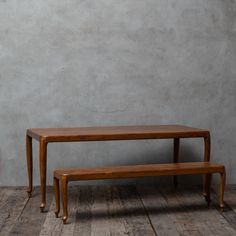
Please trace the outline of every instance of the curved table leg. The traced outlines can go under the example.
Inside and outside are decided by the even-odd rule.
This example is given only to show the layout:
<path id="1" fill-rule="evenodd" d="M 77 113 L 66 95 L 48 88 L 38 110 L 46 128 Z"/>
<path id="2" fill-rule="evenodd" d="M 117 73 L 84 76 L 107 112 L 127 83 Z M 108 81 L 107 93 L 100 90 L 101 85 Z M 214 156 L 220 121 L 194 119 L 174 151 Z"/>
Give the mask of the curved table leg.
<path id="1" fill-rule="evenodd" d="M 40 189 L 41 193 L 41 202 L 40 206 L 41 212 L 43 212 L 46 205 L 46 179 L 47 161 L 47 142 L 43 139 L 41 139 L 40 142 L 39 152 L 40 170 L 40 179 L 41 185 Z"/>
<path id="2" fill-rule="evenodd" d="M 32 195 L 33 187 L 33 164 L 32 147 L 32 137 L 31 137 L 27 135 L 26 136 L 26 154 L 27 164 L 28 176 L 29 186 L 27 190 L 28 195 L 29 199 Z"/>

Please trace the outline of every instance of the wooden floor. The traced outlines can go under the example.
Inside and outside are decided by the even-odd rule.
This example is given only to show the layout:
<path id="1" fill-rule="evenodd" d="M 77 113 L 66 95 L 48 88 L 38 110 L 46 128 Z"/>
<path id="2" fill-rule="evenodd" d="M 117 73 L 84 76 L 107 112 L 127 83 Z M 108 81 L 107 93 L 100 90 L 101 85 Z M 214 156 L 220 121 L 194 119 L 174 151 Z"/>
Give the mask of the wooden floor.
<path id="1" fill-rule="evenodd" d="M 213 202 L 211 207 L 207 209 L 205 201 L 202 196 L 200 187 L 181 186 L 177 190 L 154 186 L 71 186 L 69 190 L 69 217 L 68 224 L 63 225 L 60 218 L 55 218 L 53 210 L 55 206 L 52 188 L 48 188 L 47 204 L 48 208 L 46 213 L 40 213 L 39 206 L 39 188 L 35 189 L 33 196 L 29 201 L 24 188 L 0 188 L 0 235 L 27 235 L 31 236 L 42 235 L 53 235 L 57 236 L 62 235 L 74 235 L 87 236 L 94 235 L 98 236 L 115 235 L 133 235 L 148 236 L 156 235 L 173 236 L 178 235 L 185 236 L 189 235 L 193 236 L 200 235 L 229 236 L 236 235 L 236 186 L 227 186 L 225 198 L 226 206 L 225 212 L 221 213 L 218 207 L 218 196 L 213 193 Z"/>

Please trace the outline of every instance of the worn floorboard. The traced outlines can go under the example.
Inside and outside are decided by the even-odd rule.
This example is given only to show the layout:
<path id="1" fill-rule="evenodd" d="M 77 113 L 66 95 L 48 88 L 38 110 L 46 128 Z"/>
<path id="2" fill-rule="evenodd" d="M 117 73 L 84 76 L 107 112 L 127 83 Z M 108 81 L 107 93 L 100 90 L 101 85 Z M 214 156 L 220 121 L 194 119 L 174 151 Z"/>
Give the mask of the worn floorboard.
<path id="1" fill-rule="evenodd" d="M 75 223 L 75 218 L 76 212 L 78 209 L 78 186 L 74 186 L 69 188 L 69 194 L 68 192 L 69 198 L 69 204 L 68 209 L 69 213 L 68 224 L 64 225 L 63 224 L 61 219 L 62 215 L 62 208 L 61 210 L 58 218 L 55 217 L 55 212 L 54 214 L 55 208 L 55 202 L 54 197 L 48 213 L 43 224 L 39 235 L 42 236 L 52 235 L 53 236 L 67 235 L 69 236 L 73 235 Z"/>
<path id="2" fill-rule="evenodd" d="M 23 210 L 28 200 L 27 196 L 23 190 L 22 188 L 18 188 L 14 189 L 10 188 L 5 188 L 1 190 L 2 194 L 0 202 L 0 235 L 8 235 L 12 228 L 16 223 L 17 218 L 19 217 Z"/>
<path id="3" fill-rule="evenodd" d="M 25 205 L 24 209 L 21 214 L 18 218 L 13 226 L 11 232 L 10 230 L 10 235 L 22 235 L 26 236 L 39 235 L 40 232 L 43 224 L 48 213 L 49 206 L 51 205 L 52 200 L 53 196 L 51 187 L 48 187 L 47 190 L 47 208 L 46 208 L 44 213 L 41 213 L 39 209 L 40 201 L 39 188 L 35 189 L 34 194 L 33 192 L 33 197 L 28 200 L 26 205 Z M 23 193 L 27 196 L 24 190 L 23 189 Z"/>
<path id="4" fill-rule="evenodd" d="M 202 193 L 195 188 L 191 188 L 187 191 L 181 190 L 176 191 L 176 198 L 184 212 L 185 212 L 188 219 L 188 224 L 187 230 L 191 233 L 194 228 L 195 235 L 207 235 L 211 236 L 220 235 L 230 236 L 231 235 L 235 235 L 236 232 L 231 226 L 224 218 L 221 213 L 219 206 L 219 199 L 214 196 L 213 200 L 218 203 L 209 207 L 208 207 L 202 195 Z M 195 207 L 195 209 L 192 208 Z"/>
<path id="5" fill-rule="evenodd" d="M 4 187 L 0 188 L 0 236 L 11 235 L 35 235 L 45 236 L 50 235 L 61 236 L 65 235 L 100 236 L 122 236 L 126 235 L 137 236 L 163 236 L 179 236 L 196 236 L 200 235 L 215 236 L 236 236 L 236 186 L 227 186 L 225 196 L 225 211 L 221 212 L 219 208 L 218 197 L 218 188 L 213 191 L 212 198 L 212 205 L 208 208 L 204 199 L 201 193 L 202 189 L 200 186 L 181 186 L 176 189 L 172 187 L 154 186 L 141 185 L 139 186 L 69 186 L 69 213 L 68 224 L 64 225 L 62 223 L 61 218 L 55 218 L 54 210 L 55 206 L 52 187 L 47 187 L 47 211 L 44 213 L 40 213 L 39 206 L 40 199 L 39 188 L 35 189 L 33 197 L 29 200 L 24 188 L 20 188 Z"/>
<path id="6" fill-rule="evenodd" d="M 235 184 L 234 186 L 230 185 L 232 186 L 227 186 L 225 194 L 225 208 L 224 212 L 221 212 L 219 208 L 217 207 L 218 203 L 218 200 L 219 196 L 217 195 L 217 191 L 213 191 L 213 200 L 212 205 L 217 209 L 218 209 L 219 214 L 229 223 L 232 228 L 236 231 L 236 188 Z"/>
<path id="7" fill-rule="evenodd" d="M 135 186 L 120 186 L 119 189 L 120 199 L 121 199 L 123 211 L 122 212 L 125 219 L 125 223 L 128 235 L 136 235 L 140 236 L 145 235 L 155 236 L 156 234 L 155 229 L 153 228 L 148 215 L 146 212 L 145 208 L 143 206 L 140 196 L 137 191 Z"/>
<path id="8" fill-rule="evenodd" d="M 91 210 L 93 199 L 92 187 L 88 186 L 89 187 L 83 186 L 79 188 L 79 196 L 77 201 L 80 203 L 78 205 L 78 209 L 76 213 L 75 220 L 76 221 L 73 235 L 80 235 L 82 236 L 88 234 L 86 235 L 91 235 L 91 219 L 92 217 Z"/>

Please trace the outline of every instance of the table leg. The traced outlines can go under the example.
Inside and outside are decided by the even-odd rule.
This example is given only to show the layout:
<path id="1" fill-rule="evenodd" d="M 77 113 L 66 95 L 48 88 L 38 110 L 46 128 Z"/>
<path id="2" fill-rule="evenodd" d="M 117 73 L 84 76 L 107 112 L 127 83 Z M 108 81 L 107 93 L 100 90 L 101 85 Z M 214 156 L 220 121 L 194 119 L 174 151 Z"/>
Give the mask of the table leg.
<path id="1" fill-rule="evenodd" d="M 28 176 L 29 186 L 27 190 L 28 196 L 30 198 L 32 194 L 33 188 L 33 167 L 32 146 L 32 137 L 31 137 L 27 135 L 26 136 L 26 154 L 27 164 Z"/>
<path id="2" fill-rule="evenodd" d="M 46 180 L 47 162 L 47 142 L 43 139 L 41 139 L 40 142 L 39 153 L 40 163 L 40 179 L 41 187 L 40 185 L 41 197 L 41 202 L 40 206 L 41 212 L 43 212 L 46 205 Z"/>
<path id="3" fill-rule="evenodd" d="M 209 205 L 211 200 L 210 195 L 211 180 L 212 176 L 211 174 L 206 174 L 204 177 L 204 190 L 203 188 L 204 195 L 208 205 Z M 208 134 L 207 137 L 204 138 L 204 160 L 205 162 L 209 162 L 210 160 L 210 134 Z"/>
<path id="4" fill-rule="evenodd" d="M 179 155 L 180 139 L 178 138 L 174 138 L 174 146 L 173 157 L 173 161 L 174 163 L 178 163 L 179 159 Z M 173 180 L 175 188 L 176 186 L 177 188 L 178 183 L 177 178 L 177 176 L 174 176 Z"/>

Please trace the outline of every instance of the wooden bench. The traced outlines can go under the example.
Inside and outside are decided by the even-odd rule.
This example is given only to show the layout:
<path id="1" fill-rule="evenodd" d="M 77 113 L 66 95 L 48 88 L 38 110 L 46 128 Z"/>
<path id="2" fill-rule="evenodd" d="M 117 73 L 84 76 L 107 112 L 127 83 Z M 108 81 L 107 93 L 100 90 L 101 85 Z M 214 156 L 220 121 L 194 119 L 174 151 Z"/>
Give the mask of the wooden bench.
<path id="1" fill-rule="evenodd" d="M 82 168 L 62 169 L 58 169 L 54 171 L 54 187 L 56 206 L 55 214 L 57 218 L 60 211 L 60 195 L 59 180 L 61 183 L 61 194 L 63 210 L 63 215 L 62 219 L 64 224 L 66 223 L 68 216 L 68 211 L 67 207 L 68 203 L 67 190 L 69 181 L 88 180 L 110 179 L 131 178 L 143 177 L 154 176 L 187 175 L 196 174 L 206 174 L 219 173 L 221 177 L 220 184 L 220 207 L 223 211 L 224 207 L 223 196 L 224 196 L 225 182 L 226 177 L 225 174 L 225 169 L 223 165 L 211 163 L 212 162 L 187 162 L 188 163 L 152 164 L 143 165 L 123 166 L 112 167 L 96 168 Z"/>

